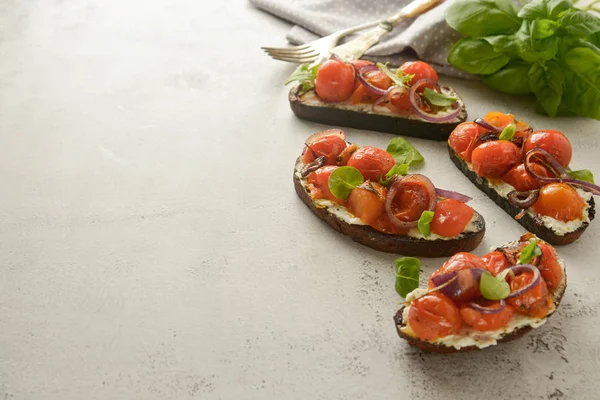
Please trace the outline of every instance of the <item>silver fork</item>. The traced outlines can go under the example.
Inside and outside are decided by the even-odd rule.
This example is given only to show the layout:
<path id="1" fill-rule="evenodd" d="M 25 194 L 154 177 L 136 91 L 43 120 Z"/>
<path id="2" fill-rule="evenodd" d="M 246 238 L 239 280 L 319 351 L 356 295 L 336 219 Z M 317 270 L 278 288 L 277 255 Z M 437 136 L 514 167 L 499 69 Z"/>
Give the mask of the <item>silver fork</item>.
<path id="1" fill-rule="evenodd" d="M 445 0 L 415 0 L 402 8 L 400 12 L 386 19 L 374 21 L 335 32 L 329 35 L 306 44 L 287 48 L 262 47 L 270 57 L 278 60 L 296 63 L 316 63 L 328 58 L 331 53 L 346 61 L 358 59 L 371 47 L 376 44 L 383 35 L 389 32 L 402 21 L 423 14 Z M 340 39 L 352 33 L 372 27 L 375 28 L 344 44 L 335 47 Z"/>

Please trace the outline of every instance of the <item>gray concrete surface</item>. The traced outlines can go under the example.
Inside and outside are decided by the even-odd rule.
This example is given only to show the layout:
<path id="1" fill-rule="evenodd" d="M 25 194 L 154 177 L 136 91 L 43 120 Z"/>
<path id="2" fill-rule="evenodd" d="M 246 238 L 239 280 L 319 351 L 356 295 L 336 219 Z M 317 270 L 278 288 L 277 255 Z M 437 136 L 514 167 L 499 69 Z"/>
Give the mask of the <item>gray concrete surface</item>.
<path id="1" fill-rule="evenodd" d="M 28 1 L 6 0 L 0 4 L 0 256 L 0 400 L 43 399 L 557 399 L 596 399 L 600 360 L 599 307 L 600 224 L 594 223 L 579 242 L 559 250 L 568 263 L 569 287 L 560 310 L 545 326 L 519 341 L 477 353 L 446 356 L 422 354 L 397 338 L 392 320 L 399 301 L 393 287 L 392 256 L 360 247 L 319 222 L 293 193 L 292 166 L 306 136 L 323 126 L 296 120 L 288 108 L 283 82 L 294 66 L 269 60 L 258 46 L 283 44 L 288 24 L 255 10 L 242 0 L 229 3 L 183 0 Z M 512 110 L 535 126 L 561 129 L 569 134 L 575 149 L 574 167 L 593 168 L 600 177 L 599 122 L 574 118 L 552 120 L 536 115 L 528 102 L 494 93 L 480 84 L 445 80 L 461 92 L 473 117 L 491 110 Z M 443 144 L 412 140 L 427 158 L 423 171 L 437 183 L 475 196 L 474 204 L 488 220 L 489 232 L 476 253 L 516 238 L 525 231 L 466 181 L 448 160 Z M 349 138 L 361 144 L 386 145 L 389 135 L 348 129 Z M 423 260 L 426 273 L 436 269 L 443 259 Z"/>

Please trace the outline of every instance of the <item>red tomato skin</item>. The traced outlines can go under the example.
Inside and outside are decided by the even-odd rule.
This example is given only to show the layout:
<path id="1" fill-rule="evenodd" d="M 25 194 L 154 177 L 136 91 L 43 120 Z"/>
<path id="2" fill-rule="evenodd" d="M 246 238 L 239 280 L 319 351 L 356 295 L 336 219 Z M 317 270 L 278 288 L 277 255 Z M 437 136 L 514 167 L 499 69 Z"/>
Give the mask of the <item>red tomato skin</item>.
<path id="1" fill-rule="evenodd" d="M 474 209 L 462 202 L 452 199 L 445 199 L 437 203 L 434 216 L 430 226 L 432 232 L 438 235 L 448 237 L 453 237 L 458 235 L 463 232 L 468 224 L 471 220 L 474 214 Z"/>
<path id="2" fill-rule="evenodd" d="M 552 306 L 552 300 L 549 295 L 547 286 L 543 278 L 539 282 L 534 288 L 523 294 L 506 300 L 507 304 L 513 306 L 517 312 L 536 318 L 542 318 L 546 317 Z M 533 278 L 533 273 L 526 272 L 519 275 L 510 282 L 511 292 L 514 292 L 532 282 Z"/>
<path id="3" fill-rule="evenodd" d="M 353 64 L 357 71 L 361 68 L 368 65 L 376 65 L 373 62 L 365 60 L 355 60 L 350 62 Z"/>
<path id="4" fill-rule="evenodd" d="M 540 183 L 532 174 L 528 173 L 525 167 L 525 164 L 520 164 L 510 169 L 502 178 L 503 181 L 511 185 L 518 191 L 527 191 L 541 188 Z M 530 167 L 538 174 L 547 177 L 552 176 L 549 170 L 541 165 L 533 162 Z"/>
<path id="5" fill-rule="evenodd" d="M 483 256 L 482 259 L 486 266 L 487 270 L 491 272 L 495 276 L 505 269 L 511 265 L 504 254 L 498 251 L 493 251 Z"/>
<path id="6" fill-rule="evenodd" d="M 335 197 L 331 192 L 328 185 L 329 177 L 334 170 L 338 168 L 337 166 L 324 166 L 309 174 L 307 178 L 308 188 L 313 199 L 325 199 L 330 200 L 343 206 L 347 201 Z"/>
<path id="7" fill-rule="evenodd" d="M 420 339 L 425 340 L 433 340 L 453 334 L 458 333 L 462 327 L 462 321 L 458 307 L 448 298 L 439 292 L 435 292 L 424 296 L 412 302 L 408 311 L 407 324 Z"/>
<path id="8" fill-rule="evenodd" d="M 541 260 L 538 268 L 548 288 L 551 292 L 555 291 L 563 281 L 564 275 L 553 247 L 546 243 L 538 243 L 538 246 L 541 248 L 542 252 Z"/>
<path id="9" fill-rule="evenodd" d="M 384 176 L 395 164 L 395 160 L 389 153 L 382 149 L 368 146 L 365 146 L 354 152 L 348 161 L 347 165 L 358 169 L 366 180 L 377 182 L 381 176 Z"/>
<path id="10" fill-rule="evenodd" d="M 486 266 L 482 259 L 479 257 L 470 253 L 464 252 L 459 252 L 446 261 L 441 267 L 430 276 L 428 286 L 430 288 L 434 288 L 436 284 L 433 284 L 432 278 L 438 275 L 454 272 L 460 271 L 466 269 L 477 268 L 486 269 Z"/>
<path id="11" fill-rule="evenodd" d="M 461 318 L 465 324 L 470 326 L 475 330 L 483 332 L 486 331 L 498 330 L 508 325 L 514 314 L 514 308 L 508 305 L 501 311 L 495 314 L 484 314 L 477 311 L 465 304 L 460 307 Z M 495 303 L 500 303 L 496 301 Z"/>
<path id="12" fill-rule="evenodd" d="M 418 220 L 423 212 L 428 208 L 431 198 L 424 184 L 416 178 L 409 176 L 404 177 L 404 189 L 394 197 L 392 204 L 392 211 L 398 219 L 405 222 Z"/>
<path id="13" fill-rule="evenodd" d="M 304 163 L 307 164 L 315 160 L 313 152 L 316 153 L 317 157 L 322 156 L 326 157 L 326 165 L 336 165 L 337 161 L 337 158 L 347 146 L 345 140 L 337 136 L 325 136 L 327 137 L 320 138 L 309 144 L 310 148 L 305 147 L 303 158 Z"/>
<path id="14" fill-rule="evenodd" d="M 525 141 L 523 145 L 523 154 L 525 155 L 531 150 L 537 147 L 544 149 L 554 157 L 564 167 L 568 166 L 572 157 L 572 147 L 570 142 L 564 134 L 556 130 L 544 130 L 542 131 L 534 131 Z"/>
<path id="15" fill-rule="evenodd" d="M 348 100 L 352 94 L 355 84 L 355 71 L 353 66 L 336 60 L 328 60 L 318 69 L 315 84 L 315 89 L 318 96 L 323 100 L 327 102 L 342 102 Z"/>
<path id="16" fill-rule="evenodd" d="M 434 68 L 430 65 L 424 62 L 420 61 L 413 61 L 404 63 L 400 66 L 399 71 L 403 72 L 407 75 L 415 75 L 409 83 L 409 85 L 413 85 L 417 81 L 423 79 L 430 79 L 437 83 L 438 81 L 438 77 L 437 73 Z"/>
<path id="17" fill-rule="evenodd" d="M 475 148 L 472 153 L 472 166 L 475 172 L 480 176 L 487 178 L 495 179 L 500 178 L 513 167 L 521 162 L 522 158 L 520 150 L 516 145 L 508 141 L 502 140 L 498 140 L 484 143 Z"/>
<path id="18" fill-rule="evenodd" d="M 356 86 L 351 96 L 351 100 L 352 104 L 364 103 L 373 104 L 380 96 L 375 95 L 371 92 L 358 80 Z M 386 90 L 393 85 L 393 80 L 380 70 L 368 72 L 365 76 L 368 82 L 379 89 Z"/>
<path id="19" fill-rule="evenodd" d="M 566 222 L 582 218 L 585 203 L 574 188 L 567 184 L 563 183 L 552 183 L 542 187 L 539 192 L 539 196 L 535 203 L 532 205 L 532 209 L 538 214 L 548 216 L 558 220 Z"/>
<path id="20" fill-rule="evenodd" d="M 463 122 L 456 127 L 449 137 L 449 146 L 466 161 L 471 163 L 472 156 L 472 152 L 475 146 L 475 142 L 480 134 L 480 126 L 472 122 Z"/>
<path id="21" fill-rule="evenodd" d="M 384 203 L 387 192 L 387 189 L 381 185 L 375 182 L 370 182 L 371 186 L 380 194 L 378 195 L 367 189 L 361 188 L 356 188 L 351 191 L 347 201 L 347 207 L 349 211 L 363 222 L 370 225 L 374 224 L 385 211 Z"/>

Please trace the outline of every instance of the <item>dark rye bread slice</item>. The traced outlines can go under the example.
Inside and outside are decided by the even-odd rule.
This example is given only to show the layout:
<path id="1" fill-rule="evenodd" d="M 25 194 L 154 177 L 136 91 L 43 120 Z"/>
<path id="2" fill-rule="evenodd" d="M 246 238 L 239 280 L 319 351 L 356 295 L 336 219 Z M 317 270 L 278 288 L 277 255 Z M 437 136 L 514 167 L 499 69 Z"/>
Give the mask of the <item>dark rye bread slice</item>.
<path id="1" fill-rule="evenodd" d="M 474 171 L 470 170 L 464 160 L 448 145 L 449 156 L 454 163 L 472 183 L 485 193 L 499 206 L 513 218 L 523 210 L 511 204 L 508 199 L 502 196 L 491 187 L 487 185 L 487 179 L 478 176 Z M 564 235 L 557 235 L 554 231 L 543 224 L 541 220 L 536 220 L 527 213 L 517 221 L 530 232 L 549 243 L 553 245 L 564 245 L 569 244 L 578 239 L 589 225 L 589 223 L 585 223 L 578 229 Z M 593 220 L 595 216 L 595 202 L 593 197 L 587 202 L 590 206 L 588 210 L 590 220 Z"/>
<path id="2" fill-rule="evenodd" d="M 303 186 L 294 169 L 294 186 L 297 194 L 308 207 L 319 217 L 335 230 L 350 237 L 354 241 L 376 250 L 410 256 L 437 257 L 450 256 L 461 251 L 469 251 L 477 247 L 484 237 L 485 231 L 485 221 L 481 215 L 475 211 L 477 231 L 463 234 L 460 238 L 445 240 L 427 240 L 401 235 L 392 235 L 381 232 L 367 225 L 358 225 L 350 224 L 329 213 L 326 208 L 320 208 L 316 206 L 309 193 Z"/>
<path id="3" fill-rule="evenodd" d="M 464 103 L 458 94 L 450 88 L 443 88 L 458 98 L 461 111 L 455 122 L 441 123 L 433 123 L 418 119 L 409 118 L 399 115 L 386 114 L 360 110 L 351 110 L 340 108 L 340 104 L 334 103 L 320 102 L 316 104 L 309 103 L 305 99 L 306 94 L 301 94 L 301 85 L 293 86 L 289 93 L 289 99 L 290 107 L 298 118 L 334 126 L 341 126 L 359 129 L 376 131 L 439 141 L 447 140 L 450 134 L 459 123 L 466 121 L 467 113 Z"/>
<path id="4" fill-rule="evenodd" d="M 406 307 L 402 307 L 394 316 L 394 320 L 397 332 L 400 337 L 406 340 L 412 345 L 424 351 L 429 352 L 441 353 L 445 354 L 450 353 L 474 351 L 482 349 L 474 345 L 473 346 L 463 347 L 459 349 L 441 344 L 419 339 L 405 333 L 400 330 L 405 326 L 403 319 L 403 312 Z M 567 279 L 566 268 L 563 271 L 563 280 L 556 290 L 552 294 L 552 298 L 556 309 L 545 317 L 548 318 L 554 314 L 559 306 L 567 287 Z M 519 338 L 535 328 L 529 326 L 523 326 L 508 333 L 501 338 L 497 340 L 497 343 L 505 343 Z M 515 242 L 505 245 L 510 246 Z"/>

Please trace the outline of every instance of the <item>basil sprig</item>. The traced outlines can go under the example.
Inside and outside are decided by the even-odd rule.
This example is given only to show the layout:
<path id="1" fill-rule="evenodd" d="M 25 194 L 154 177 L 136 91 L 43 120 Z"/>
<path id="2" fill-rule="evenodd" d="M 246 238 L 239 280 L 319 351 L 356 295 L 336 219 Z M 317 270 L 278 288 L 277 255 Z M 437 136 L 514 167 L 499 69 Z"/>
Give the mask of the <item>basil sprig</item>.
<path id="1" fill-rule="evenodd" d="M 305 91 L 314 87 L 317 73 L 319 68 L 320 68 L 320 64 L 313 65 L 305 64 L 300 64 L 296 69 L 288 78 L 285 83 L 286 86 L 290 83 L 298 81 L 302 84 L 302 89 Z"/>
<path id="2" fill-rule="evenodd" d="M 426 87 L 423 92 L 423 98 L 430 104 L 434 106 L 443 107 L 447 107 L 455 103 L 459 99 L 456 97 L 450 96 L 430 89 Z"/>
<path id="3" fill-rule="evenodd" d="M 395 274 L 396 278 L 395 283 L 395 289 L 401 297 L 405 298 L 407 294 L 419 287 L 420 267 L 420 259 L 413 257 L 402 257 L 395 260 Z"/>
<path id="4" fill-rule="evenodd" d="M 571 177 L 577 179 L 588 182 L 594 184 L 594 178 L 593 173 L 589 170 L 585 169 L 581 169 L 583 170 L 569 171 L 568 173 Z"/>
<path id="5" fill-rule="evenodd" d="M 433 220 L 434 215 L 435 215 L 434 211 L 430 211 L 426 210 L 427 211 L 423 211 L 417 225 L 419 230 L 423 235 L 426 239 L 430 235 L 431 231 L 431 227 L 430 225 Z"/>
<path id="6" fill-rule="evenodd" d="M 394 158 L 396 165 L 387 172 L 384 179 L 380 179 L 380 183 L 385 186 L 389 185 L 396 175 L 406 175 L 410 166 L 414 164 L 419 164 L 423 162 L 424 158 L 418 150 L 413 145 L 404 138 L 399 136 L 390 140 L 386 150 Z"/>
<path id="7" fill-rule="evenodd" d="M 511 270 L 507 269 L 495 277 L 490 271 L 484 271 L 481 276 L 480 281 L 480 291 L 483 297 L 489 300 L 500 300 L 504 299 L 510 295 L 510 285 L 506 281 L 506 276 Z"/>
<path id="8" fill-rule="evenodd" d="M 499 140 L 503 140 L 510 141 L 513 137 L 516 131 L 516 126 L 513 122 L 504 128 L 499 136 Z"/>
<path id="9" fill-rule="evenodd" d="M 523 249 L 520 254 L 518 264 L 528 264 L 534 258 L 542 255 L 542 251 L 537 243 L 537 239 L 531 238 L 528 243 Z"/>
<path id="10" fill-rule="evenodd" d="M 353 189 L 354 189 L 359 185 L 364 182 L 364 178 L 359 170 L 353 167 L 347 166 L 343 166 L 334 170 L 331 174 L 328 181 L 328 186 L 332 194 L 339 199 L 347 199 Z"/>
<path id="11" fill-rule="evenodd" d="M 377 63 L 377 67 L 384 73 L 393 81 L 396 86 L 407 86 L 410 81 L 414 78 L 414 74 L 410 75 L 404 74 L 400 69 L 401 75 L 399 75 L 390 70 L 387 66 L 387 64 Z"/>

